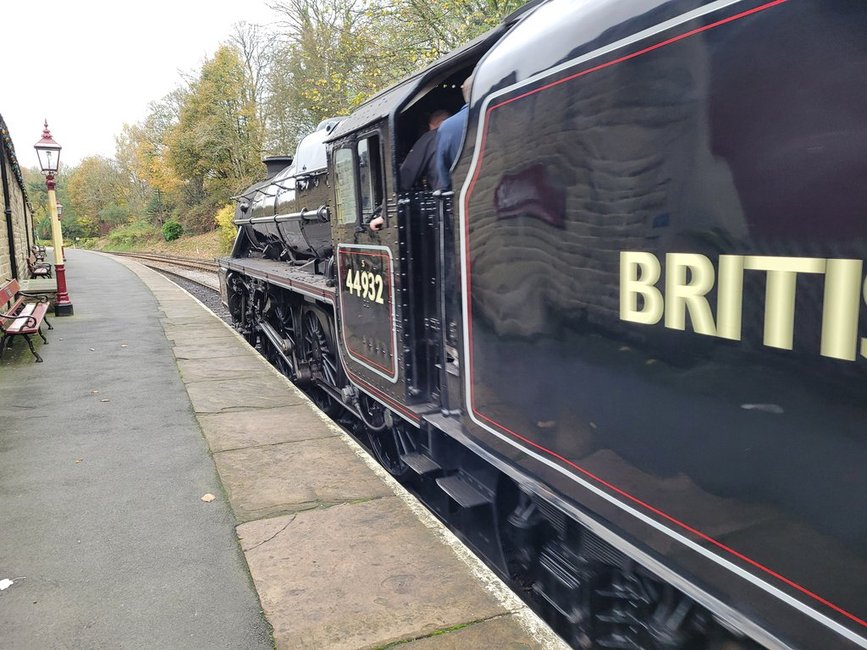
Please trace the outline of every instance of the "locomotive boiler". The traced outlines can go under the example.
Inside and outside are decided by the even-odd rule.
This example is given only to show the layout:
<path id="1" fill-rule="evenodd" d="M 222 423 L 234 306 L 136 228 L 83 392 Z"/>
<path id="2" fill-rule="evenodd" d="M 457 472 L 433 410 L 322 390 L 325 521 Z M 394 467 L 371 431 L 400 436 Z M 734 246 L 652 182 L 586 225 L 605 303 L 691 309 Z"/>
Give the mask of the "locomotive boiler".
<path id="1" fill-rule="evenodd" d="M 291 163 L 238 197 L 238 235 L 231 257 L 221 260 L 222 293 L 238 329 L 327 412 L 353 425 L 386 469 L 413 489 L 537 609 L 568 642 L 580 648 L 867 647 L 867 280 L 867 4 L 862 0 L 539 0 L 506 19 L 502 25 L 372 98 L 348 116 L 325 121 L 302 142 Z M 450 171 L 452 191 L 399 190 L 401 162 L 435 110 L 461 108 L 460 83 L 473 76 L 461 153 Z M 383 230 L 368 227 L 381 215 Z"/>

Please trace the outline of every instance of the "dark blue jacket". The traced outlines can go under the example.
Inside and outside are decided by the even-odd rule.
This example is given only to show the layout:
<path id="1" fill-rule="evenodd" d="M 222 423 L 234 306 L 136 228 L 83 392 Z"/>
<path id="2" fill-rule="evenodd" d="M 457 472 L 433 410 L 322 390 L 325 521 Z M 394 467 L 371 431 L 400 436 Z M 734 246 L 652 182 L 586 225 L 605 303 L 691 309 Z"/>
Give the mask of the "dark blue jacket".
<path id="1" fill-rule="evenodd" d="M 468 106 L 464 105 L 459 112 L 444 121 L 440 126 L 437 133 L 437 142 L 435 155 L 437 175 L 437 184 L 434 189 L 451 189 L 451 182 L 450 169 L 457 157 L 468 120 Z"/>

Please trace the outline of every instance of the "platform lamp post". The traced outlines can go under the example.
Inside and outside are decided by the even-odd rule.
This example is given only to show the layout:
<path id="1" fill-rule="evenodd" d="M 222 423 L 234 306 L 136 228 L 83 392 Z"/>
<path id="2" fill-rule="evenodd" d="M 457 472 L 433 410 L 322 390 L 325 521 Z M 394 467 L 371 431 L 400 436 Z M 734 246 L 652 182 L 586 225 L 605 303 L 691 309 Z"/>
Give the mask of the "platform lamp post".
<path id="1" fill-rule="evenodd" d="M 58 222 L 61 222 L 62 226 L 62 204 L 58 200 L 56 204 L 57 216 Z M 65 266 L 65 247 L 62 247 L 62 252 L 64 264 Z"/>
<path id="2" fill-rule="evenodd" d="M 41 169 L 46 178 L 46 182 L 48 193 L 48 206 L 51 220 L 57 287 L 55 310 L 55 316 L 73 316 L 73 306 L 69 298 L 66 284 L 61 225 L 59 219 L 55 189 L 55 175 L 58 170 L 61 147 L 51 136 L 46 119 L 41 140 L 34 145 L 38 156 Z"/>

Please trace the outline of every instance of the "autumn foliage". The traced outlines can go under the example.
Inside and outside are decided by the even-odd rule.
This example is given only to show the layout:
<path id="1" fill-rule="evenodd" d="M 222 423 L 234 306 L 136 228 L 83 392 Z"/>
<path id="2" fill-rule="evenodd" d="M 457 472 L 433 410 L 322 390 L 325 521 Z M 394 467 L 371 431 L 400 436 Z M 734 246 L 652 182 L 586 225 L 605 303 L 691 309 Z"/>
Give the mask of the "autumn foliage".
<path id="1" fill-rule="evenodd" d="M 324 118 L 349 113 L 372 94 L 497 24 L 503 16 L 522 6 L 522 0 L 274 0 L 274 22 L 263 26 L 240 23 L 199 70 L 184 75 L 174 91 L 150 104 L 147 118 L 136 124 L 126 124 L 116 138 L 116 158 L 89 157 L 60 177 L 59 194 L 65 199 L 64 230 L 88 237 L 128 223 L 148 223 L 159 231 L 168 223 L 178 223 L 186 234 L 216 229 L 215 216 L 222 207 L 220 224 L 229 245 L 234 227 L 229 220 L 231 197 L 264 175 L 263 156 L 293 152 L 298 141 Z"/>

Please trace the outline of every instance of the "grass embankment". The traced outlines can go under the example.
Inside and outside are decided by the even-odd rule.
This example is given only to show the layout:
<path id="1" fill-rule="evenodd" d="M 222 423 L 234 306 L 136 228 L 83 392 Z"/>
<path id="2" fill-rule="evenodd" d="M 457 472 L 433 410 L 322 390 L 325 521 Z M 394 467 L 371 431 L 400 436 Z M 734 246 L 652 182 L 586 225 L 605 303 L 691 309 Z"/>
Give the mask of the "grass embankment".
<path id="1" fill-rule="evenodd" d="M 229 204 L 218 210 L 213 219 L 218 229 L 201 235 L 184 235 L 167 242 L 165 238 L 171 236 L 166 230 L 170 226 L 175 226 L 178 232 L 183 232 L 181 224 L 168 222 L 160 229 L 145 220 L 138 220 L 115 227 L 104 237 L 93 240 L 80 241 L 82 247 L 112 252 L 149 252 L 203 259 L 212 259 L 227 255 L 232 247 L 237 231 L 233 221 L 235 213 L 234 205 Z"/>
<path id="2" fill-rule="evenodd" d="M 183 236 L 168 243 L 160 234 L 143 234 L 137 237 L 130 237 L 124 241 L 110 235 L 93 241 L 91 248 L 108 252 L 151 252 L 193 258 L 210 260 L 227 254 L 221 247 L 220 235 L 216 230 L 202 235 Z"/>

